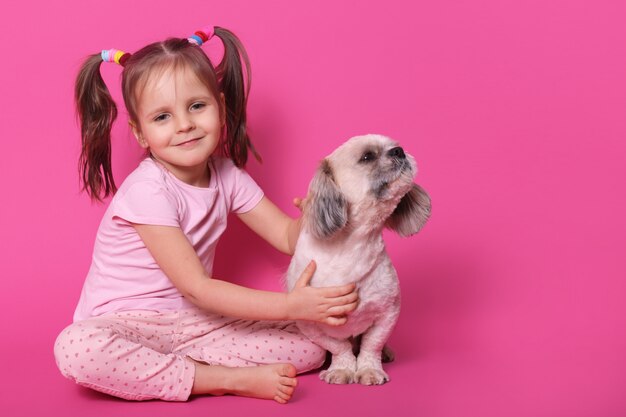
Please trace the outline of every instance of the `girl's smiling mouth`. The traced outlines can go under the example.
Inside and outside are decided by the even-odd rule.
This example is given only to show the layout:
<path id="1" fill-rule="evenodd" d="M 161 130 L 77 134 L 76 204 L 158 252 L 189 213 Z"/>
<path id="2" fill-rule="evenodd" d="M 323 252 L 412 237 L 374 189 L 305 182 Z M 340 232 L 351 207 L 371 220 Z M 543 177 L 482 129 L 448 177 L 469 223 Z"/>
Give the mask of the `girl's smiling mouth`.
<path id="1" fill-rule="evenodd" d="M 201 138 L 200 136 L 200 138 L 190 139 L 186 141 L 180 143 L 174 146 L 181 147 L 190 147 L 194 145 L 203 138 Z"/>

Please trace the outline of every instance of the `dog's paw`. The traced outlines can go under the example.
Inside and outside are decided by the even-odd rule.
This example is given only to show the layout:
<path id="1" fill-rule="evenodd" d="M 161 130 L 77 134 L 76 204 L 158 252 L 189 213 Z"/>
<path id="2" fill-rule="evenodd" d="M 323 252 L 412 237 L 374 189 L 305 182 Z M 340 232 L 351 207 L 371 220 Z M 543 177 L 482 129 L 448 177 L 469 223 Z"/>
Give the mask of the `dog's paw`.
<path id="1" fill-rule="evenodd" d="M 357 382 L 363 385 L 380 385 L 385 383 L 389 381 L 389 376 L 382 370 L 371 368 L 365 368 L 359 370 L 356 374 L 355 378 Z"/>
<path id="2" fill-rule="evenodd" d="M 347 369 L 335 369 L 333 370 L 328 370 L 320 372 L 320 379 L 330 384 L 350 384 L 354 382 L 354 371 Z"/>

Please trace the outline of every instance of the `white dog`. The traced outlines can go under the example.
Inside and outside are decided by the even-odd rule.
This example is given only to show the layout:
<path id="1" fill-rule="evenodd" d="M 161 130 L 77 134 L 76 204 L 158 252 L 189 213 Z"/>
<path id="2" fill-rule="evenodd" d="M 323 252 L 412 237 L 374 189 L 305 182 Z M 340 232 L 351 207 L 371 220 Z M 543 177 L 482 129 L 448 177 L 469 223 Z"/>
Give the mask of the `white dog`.
<path id="1" fill-rule="evenodd" d="M 303 207 L 304 224 L 286 278 L 288 290 L 293 289 L 301 273 L 311 260 L 315 260 L 318 266 L 310 285 L 317 287 L 333 286 L 356 282 L 360 301 L 356 310 L 349 314 L 347 323 L 341 327 L 309 322 L 298 322 L 298 326 L 305 335 L 332 354 L 331 366 L 319 376 L 328 383 L 343 384 L 355 382 L 367 385 L 382 384 L 390 380 L 381 365 L 381 352 L 396 323 L 400 309 L 400 291 L 396 272 L 385 250 L 381 232 L 385 226 L 406 237 L 418 232 L 429 218 L 431 206 L 430 199 L 424 190 L 412 182 L 417 170 L 414 159 L 389 138 L 378 135 L 367 135 L 350 139 L 322 161 L 318 170 L 310 185 L 308 198 Z M 362 334 L 359 357 L 354 355 L 350 339 Z"/>

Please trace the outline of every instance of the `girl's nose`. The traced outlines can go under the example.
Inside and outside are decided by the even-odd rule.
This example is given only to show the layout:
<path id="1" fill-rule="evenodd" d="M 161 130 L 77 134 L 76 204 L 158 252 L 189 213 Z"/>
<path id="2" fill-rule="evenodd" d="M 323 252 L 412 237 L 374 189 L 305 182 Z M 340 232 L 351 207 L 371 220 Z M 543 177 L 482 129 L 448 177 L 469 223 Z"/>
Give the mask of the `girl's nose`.
<path id="1" fill-rule="evenodd" d="M 178 131 L 181 132 L 186 132 L 190 131 L 195 127 L 191 118 L 187 116 L 181 116 L 178 121 Z"/>

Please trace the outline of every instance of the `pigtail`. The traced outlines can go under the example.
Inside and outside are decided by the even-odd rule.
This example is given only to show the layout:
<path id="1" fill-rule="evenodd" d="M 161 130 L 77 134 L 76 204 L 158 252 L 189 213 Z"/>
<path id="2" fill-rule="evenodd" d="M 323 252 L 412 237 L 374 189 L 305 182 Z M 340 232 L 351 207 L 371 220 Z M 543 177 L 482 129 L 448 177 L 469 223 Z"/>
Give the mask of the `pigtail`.
<path id="1" fill-rule="evenodd" d="M 224 45 L 224 56 L 221 62 L 216 68 L 216 72 L 221 91 L 224 95 L 226 104 L 226 137 L 223 143 L 223 151 L 225 155 L 229 156 L 237 167 L 244 167 L 247 161 L 249 147 L 257 160 L 261 162 L 261 158 L 250 141 L 247 130 L 247 120 L 246 109 L 251 80 L 250 65 L 246 51 L 238 38 L 226 28 L 214 27 L 215 35 L 221 39 Z"/>
<path id="2" fill-rule="evenodd" d="M 87 192 L 91 199 L 99 201 L 116 192 L 117 188 L 114 182 L 111 165 L 111 131 L 112 125 L 117 116 L 117 108 L 100 73 L 100 66 L 103 61 L 100 53 L 89 57 L 81 67 L 75 85 L 75 101 L 81 128 L 82 147 L 79 162 L 79 170 L 82 182 L 82 189 Z"/>

